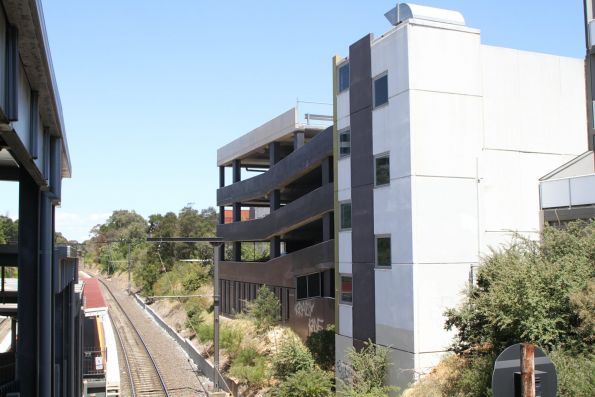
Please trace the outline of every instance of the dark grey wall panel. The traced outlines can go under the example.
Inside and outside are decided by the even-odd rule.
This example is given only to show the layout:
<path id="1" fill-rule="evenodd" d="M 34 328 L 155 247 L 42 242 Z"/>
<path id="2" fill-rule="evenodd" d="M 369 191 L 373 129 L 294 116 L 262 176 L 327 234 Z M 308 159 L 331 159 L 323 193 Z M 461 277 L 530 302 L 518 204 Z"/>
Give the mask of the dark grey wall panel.
<path id="1" fill-rule="evenodd" d="M 293 152 L 281 160 L 266 172 L 246 180 L 221 188 L 217 190 L 217 206 L 231 205 L 234 202 L 244 202 L 249 200 L 266 196 L 270 191 L 287 185 L 316 168 L 326 158 L 332 155 L 332 127 L 330 127 L 319 134 L 298 150 Z"/>
<path id="2" fill-rule="evenodd" d="M 372 36 L 369 34 L 350 46 L 349 60 L 350 64 L 350 100 L 351 150 L 352 247 L 353 299 L 353 338 L 363 341 L 370 339 L 375 341 L 375 295 L 374 272 L 375 253 L 374 242 L 373 199 L 374 173 L 372 149 L 372 90 L 371 67 L 371 46 Z"/>
<path id="3" fill-rule="evenodd" d="M 238 262 L 224 261 L 220 262 L 220 279 L 248 282 L 258 284 L 266 284 L 272 286 L 295 288 L 295 277 L 297 276 L 333 268 L 334 266 L 334 240 L 330 240 L 271 260 L 266 262 Z"/>
<path id="4" fill-rule="evenodd" d="M 328 212 L 333 210 L 333 184 L 327 184 L 317 189 L 282 207 L 263 218 L 247 221 L 224 224 L 217 225 L 217 236 L 223 237 L 227 241 L 260 241 L 270 239 L 272 236 L 281 234 L 297 228 L 302 225 L 322 217 L 324 213 Z"/>

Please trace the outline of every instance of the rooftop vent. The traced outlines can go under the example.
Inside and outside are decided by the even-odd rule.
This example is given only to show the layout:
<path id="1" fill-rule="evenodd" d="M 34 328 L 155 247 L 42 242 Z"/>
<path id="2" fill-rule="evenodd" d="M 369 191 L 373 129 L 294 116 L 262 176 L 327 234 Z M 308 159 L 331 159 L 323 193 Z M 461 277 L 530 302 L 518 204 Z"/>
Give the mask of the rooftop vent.
<path id="1" fill-rule="evenodd" d="M 396 7 L 385 13 L 385 16 L 391 24 L 395 26 L 402 22 L 411 18 L 460 25 L 465 25 L 465 21 L 463 16 L 460 12 L 449 10 L 430 7 L 407 3 L 397 3 Z"/>

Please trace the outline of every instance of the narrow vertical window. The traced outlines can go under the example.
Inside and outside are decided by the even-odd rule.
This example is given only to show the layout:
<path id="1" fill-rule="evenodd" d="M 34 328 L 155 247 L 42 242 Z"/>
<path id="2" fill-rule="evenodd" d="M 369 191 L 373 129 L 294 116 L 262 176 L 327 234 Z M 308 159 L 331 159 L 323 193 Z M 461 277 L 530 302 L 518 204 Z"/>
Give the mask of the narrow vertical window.
<path id="1" fill-rule="evenodd" d="M 308 295 L 307 276 L 300 276 L 302 277 L 297 277 L 297 289 L 296 287 L 297 293 L 297 299 L 304 299 L 308 297 Z"/>
<path id="2" fill-rule="evenodd" d="M 376 265 L 380 267 L 391 267 L 391 240 L 390 236 L 381 236 L 376 238 Z"/>
<path id="3" fill-rule="evenodd" d="M 373 83 L 373 87 L 374 107 L 380 106 L 388 102 L 388 79 L 387 74 L 385 74 L 376 78 Z"/>
<path id="4" fill-rule="evenodd" d="M 340 223 L 341 229 L 351 229 L 351 212 L 352 214 L 351 202 L 347 202 L 345 203 L 341 203 L 340 206 L 340 216 L 341 214 Z"/>
<path id="5" fill-rule="evenodd" d="M 390 183 L 390 159 L 388 154 L 384 154 L 379 156 L 375 158 L 375 185 L 378 186 L 386 185 Z"/>
<path id="6" fill-rule="evenodd" d="M 339 132 L 339 153 L 340 157 L 342 157 L 349 156 L 351 152 L 351 141 L 350 136 L 351 136 L 349 128 L 345 130 Z"/>
<path id="7" fill-rule="evenodd" d="M 347 303 L 351 304 L 353 302 L 352 281 L 352 277 L 350 276 L 341 276 L 341 284 L 340 299 L 340 303 Z"/>
<path id="8" fill-rule="evenodd" d="M 349 87 L 350 74 L 349 63 L 344 63 L 346 64 L 341 65 L 338 70 L 338 92 L 346 91 Z"/>

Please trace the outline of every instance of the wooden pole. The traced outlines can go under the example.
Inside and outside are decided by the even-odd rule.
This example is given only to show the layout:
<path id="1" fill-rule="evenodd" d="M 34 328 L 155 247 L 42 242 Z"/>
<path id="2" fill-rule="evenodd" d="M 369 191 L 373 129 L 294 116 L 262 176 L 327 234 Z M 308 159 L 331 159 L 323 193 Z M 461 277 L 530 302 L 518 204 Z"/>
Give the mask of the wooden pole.
<path id="1" fill-rule="evenodd" d="M 522 397 L 535 397 L 535 369 L 534 352 L 535 346 L 530 343 L 521 343 L 521 367 Z"/>

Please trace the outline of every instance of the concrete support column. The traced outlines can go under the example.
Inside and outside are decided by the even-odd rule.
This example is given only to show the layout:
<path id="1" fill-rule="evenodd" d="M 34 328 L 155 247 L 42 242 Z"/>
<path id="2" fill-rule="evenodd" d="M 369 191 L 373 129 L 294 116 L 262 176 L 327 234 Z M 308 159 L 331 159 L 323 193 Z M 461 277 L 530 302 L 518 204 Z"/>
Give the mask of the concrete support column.
<path id="1" fill-rule="evenodd" d="M 232 161 L 232 181 L 233 183 L 240 182 L 241 180 L 241 160 L 237 159 Z"/>
<path id="2" fill-rule="evenodd" d="M 280 237 L 278 236 L 273 236 L 270 240 L 270 257 L 271 259 L 279 257 L 281 255 L 280 248 Z"/>
<path id="3" fill-rule="evenodd" d="M 233 261 L 241 261 L 241 242 L 233 242 Z M 236 222 L 240 222 L 241 220 L 241 203 L 233 203 L 233 221 Z"/>
<path id="4" fill-rule="evenodd" d="M 278 142 L 271 142 L 269 145 L 269 162 L 270 168 L 280 160 L 280 143 Z"/>
<path id="5" fill-rule="evenodd" d="M 293 147 L 294 151 L 300 148 L 304 145 L 305 141 L 305 132 L 303 131 L 296 131 L 295 133 L 294 131 L 293 142 Z"/>
<path id="6" fill-rule="evenodd" d="M 322 237 L 323 241 L 326 241 L 334 238 L 334 221 L 333 216 L 331 212 L 328 212 L 323 215 L 322 220 L 322 232 L 323 236 Z"/>
<path id="7" fill-rule="evenodd" d="M 321 164 L 322 178 L 322 184 L 323 186 L 329 183 L 333 183 L 333 161 L 332 157 L 328 157 L 323 160 Z"/>
<path id="8" fill-rule="evenodd" d="M 219 170 L 219 188 L 225 187 L 225 167 L 220 165 Z M 225 207 L 220 205 L 219 210 L 219 215 L 218 224 L 225 224 Z M 220 260 L 225 260 L 225 244 L 222 244 L 216 248 L 219 252 L 219 256 Z"/>
<path id="9" fill-rule="evenodd" d="M 232 161 L 232 175 L 233 183 L 241 182 L 241 160 L 237 159 Z M 233 242 L 233 261 L 241 261 L 241 242 Z M 233 203 L 233 221 L 237 222 L 241 221 L 241 203 Z"/>
<path id="10" fill-rule="evenodd" d="M 39 262 L 40 206 L 41 194 L 38 186 L 24 168 L 20 166 L 19 185 L 19 224 L 18 259 L 19 282 L 20 290 L 18 296 L 18 312 L 17 316 L 19 336 L 17 342 L 17 361 L 16 376 L 20 383 L 20 395 L 24 397 L 32 397 L 37 395 L 37 390 L 40 370 L 38 360 L 38 332 L 39 328 L 38 315 L 38 286 Z"/>

